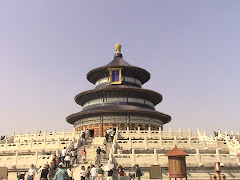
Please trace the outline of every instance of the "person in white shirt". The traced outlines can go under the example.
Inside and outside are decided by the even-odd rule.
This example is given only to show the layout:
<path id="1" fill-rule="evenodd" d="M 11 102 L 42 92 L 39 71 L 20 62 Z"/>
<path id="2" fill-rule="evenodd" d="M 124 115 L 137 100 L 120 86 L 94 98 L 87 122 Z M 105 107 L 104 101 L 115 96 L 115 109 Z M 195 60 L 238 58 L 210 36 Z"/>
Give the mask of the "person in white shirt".
<path id="1" fill-rule="evenodd" d="M 72 171 L 71 166 L 70 164 L 67 170 L 68 176 L 69 176 L 69 180 L 72 180 L 73 178 L 73 169 Z"/>
<path id="2" fill-rule="evenodd" d="M 86 175 L 85 166 L 82 166 L 80 172 L 80 174 L 81 180 L 85 180 L 86 179 Z"/>
<path id="3" fill-rule="evenodd" d="M 35 175 L 36 171 L 33 164 L 32 164 L 30 168 L 27 173 L 27 180 L 33 180 Z"/>
<path id="4" fill-rule="evenodd" d="M 67 154 L 64 159 L 65 165 L 66 163 L 66 168 L 68 168 L 70 164 L 70 161 L 71 159 L 69 154 Z"/>
<path id="5" fill-rule="evenodd" d="M 63 147 L 65 148 L 61 151 L 61 155 L 62 161 L 64 164 L 64 160 L 66 153 L 66 147 Z"/>
<path id="6" fill-rule="evenodd" d="M 92 165 L 92 169 L 90 171 L 92 179 L 92 180 L 96 180 L 97 176 L 97 170 L 94 165 Z"/>

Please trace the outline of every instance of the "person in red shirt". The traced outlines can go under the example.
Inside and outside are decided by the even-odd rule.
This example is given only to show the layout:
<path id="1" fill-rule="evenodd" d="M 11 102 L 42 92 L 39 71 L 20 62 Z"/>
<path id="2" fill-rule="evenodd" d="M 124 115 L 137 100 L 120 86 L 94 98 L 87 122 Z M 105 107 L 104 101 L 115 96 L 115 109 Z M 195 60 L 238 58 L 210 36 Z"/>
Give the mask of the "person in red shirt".
<path id="1" fill-rule="evenodd" d="M 84 147 L 81 152 L 82 163 L 83 162 L 84 163 L 86 159 L 86 152 Z"/>

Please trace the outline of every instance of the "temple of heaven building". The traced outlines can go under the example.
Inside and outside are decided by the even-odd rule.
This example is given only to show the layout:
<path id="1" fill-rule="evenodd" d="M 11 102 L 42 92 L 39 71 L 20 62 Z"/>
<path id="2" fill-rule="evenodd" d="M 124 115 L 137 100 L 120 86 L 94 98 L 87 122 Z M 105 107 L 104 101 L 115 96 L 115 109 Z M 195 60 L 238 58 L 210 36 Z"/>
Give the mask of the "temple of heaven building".
<path id="1" fill-rule="evenodd" d="M 140 87 L 150 79 L 150 73 L 144 69 L 131 65 L 124 60 L 121 53 L 121 44 L 115 44 L 116 52 L 112 61 L 107 65 L 91 70 L 87 75 L 87 79 L 95 85 L 95 89 L 86 91 L 79 94 L 75 97 L 75 102 L 83 107 L 82 111 L 71 115 L 67 117 L 67 122 L 74 125 L 76 131 L 89 129 L 93 136 L 103 136 L 107 129 L 112 128 L 125 129 L 128 127 L 131 129 L 137 129 L 139 126 L 143 131 L 149 127 L 154 130 L 157 130 L 165 124 L 171 121 L 171 116 L 159 112 L 155 110 L 155 106 L 162 101 L 162 95 L 156 92 Z"/>

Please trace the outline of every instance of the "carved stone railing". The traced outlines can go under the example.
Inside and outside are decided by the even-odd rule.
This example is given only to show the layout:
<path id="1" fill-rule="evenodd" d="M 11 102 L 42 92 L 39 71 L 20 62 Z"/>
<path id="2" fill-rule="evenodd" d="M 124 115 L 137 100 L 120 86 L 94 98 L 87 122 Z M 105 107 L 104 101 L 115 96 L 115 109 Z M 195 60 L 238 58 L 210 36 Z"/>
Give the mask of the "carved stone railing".
<path id="1" fill-rule="evenodd" d="M 151 165 L 155 165 L 159 164 L 163 167 L 167 167 L 168 161 L 167 157 L 162 154 L 158 154 L 155 148 L 153 154 L 137 154 L 135 153 L 135 149 L 132 149 L 131 154 L 113 154 L 112 156 L 114 160 L 116 163 L 125 167 L 131 167 L 136 164 L 138 164 L 142 167 L 148 167 Z M 208 167 L 209 166 L 213 166 L 215 161 L 216 162 L 221 162 L 222 167 L 223 166 L 229 164 L 237 166 L 239 166 L 239 158 L 236 156 L 228 154 L 220 154 L 217 150 L 215 154 L 203 154 L 199 153 L 199 149 L 195 154 L 188 154 L 190 155 L 186 157 L 186 160 L 187 166 L 195 167 L 204 166 Z"/>
<path id="2" fill-rule="evenodd" d="M 76 140 L 79 136 L 79 133 L 81 133 L 81 132 L 77 132 L 74 130 L 70 132 L 66 132 L 64 128 L 62 132 L 56 132 L 56 130 L 53 130 L 53 132 L 49 132 L 45 131 L 40 133 L 40 132 L 35 131 L 35 133 L 31 133 L 27 132 L 26 134 L 21 134 L 21 133 L 17 135 L 14 132 L 13 134 L 14 142 L 18 141 L 23 142 L 27 142 L 32 140 L 36 141 L 40 141 L 45 139 L 45 140 L 49 141 L 54 140 L 60 139 L 59 138 L 63 140 L 71 139 L 75 138 Z"/>
<path id="3" fill-rule="evenodd" d="M 236 155 L 240 153 L 240 143 L 238 139 L 235 138 L 239 136 L 239 133 L 236 134 L 238 135 L 234 135 L 233 131 L 231 134 L 228 134 L 228 133 L 226 130 L 225 133 L 221 133 L 220 129 L 219 131 L 218 129 L 217 138 L 218 140 L 222 140 L 225 141 L 226 145 L 227 144 L 231 154 L 232 154 Z"/>
<path id="4" fill-rule="evenodd" d="M 160 127 L 159 130 L 151 130 L 149 126 L 148 130 L 140 130 L 140 128 L 137 129 L 139 130 L 130 130 L 127 126 L 127 129 L 125 130 L 118 130 L 119 134 L 118 135 L 118 139 L 127 139 L 130 137 L 131 139 L 135 139 L 144 138 L 144 137 L 156 139 L 156 138 L 167 139 L 172 139 L 175 137 L 179 139 L 198 139 L 199 137 L 199 133 L 197 132 L 192 132 L 189 128 L 188 131 L 182 131 L 179 127 L 179 130 L 177 131 L 172 131 L 171 127 L 168 131 L 162 131 Z"/>

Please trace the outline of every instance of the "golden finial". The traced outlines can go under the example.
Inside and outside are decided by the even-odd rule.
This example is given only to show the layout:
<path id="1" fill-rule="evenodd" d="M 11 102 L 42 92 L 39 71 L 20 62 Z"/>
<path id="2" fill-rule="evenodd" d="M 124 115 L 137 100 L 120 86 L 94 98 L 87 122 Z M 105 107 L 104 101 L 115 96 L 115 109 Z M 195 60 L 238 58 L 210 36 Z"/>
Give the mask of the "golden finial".
<path id="1" fill-rule="evenodd" d="M 116 53 L 117 54 L 121 53 L 121 45 L 119 44 L 117 44 L 115 45 Z"/>

